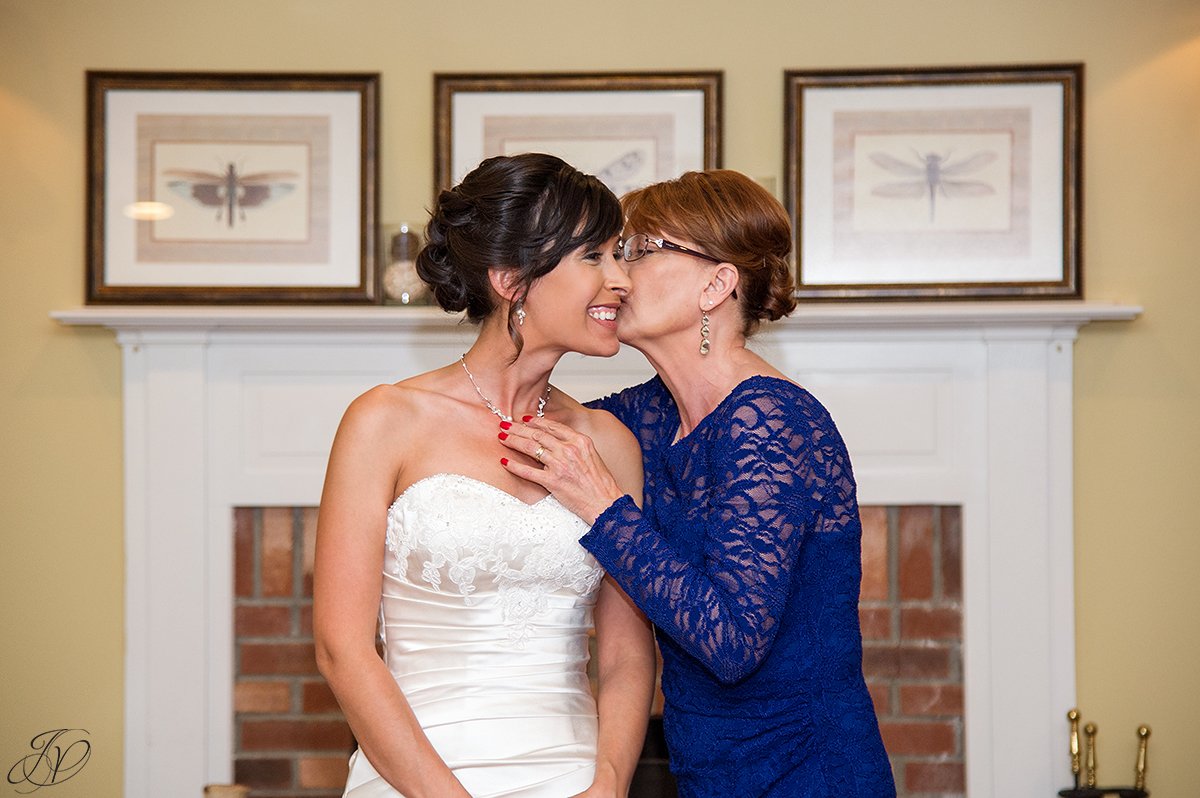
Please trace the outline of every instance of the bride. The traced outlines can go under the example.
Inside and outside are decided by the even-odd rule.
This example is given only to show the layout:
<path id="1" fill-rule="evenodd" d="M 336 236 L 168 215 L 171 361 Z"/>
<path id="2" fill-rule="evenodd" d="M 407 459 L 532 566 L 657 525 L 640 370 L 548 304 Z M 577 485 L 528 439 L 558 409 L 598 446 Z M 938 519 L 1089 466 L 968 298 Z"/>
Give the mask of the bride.
<path id="1" fill-rule="evenodd" d="M 460 360 L 394 384 L 375 387 L 356 399 L 345 413 L 332 448 L 318 520 L 314 593 L 314 632 L 318 665 L 334 692 L 357 740 L 344 796 L 351 798 L 624 796 L 640 752 L 653 685 L 653 644 L 648 622 L 577 541 L 589 527 L 538 486 L 509 474 L 498 462 L 507 451 L 496 437 L 497 416 L 506 430 L 514 417 L 547 417 L 586 431 L 625 491 L 640 497 L 642 477 L 639 446 L 627 429 L 606 412 L 589 410 L 548 383 L 552 368 L 566 351 L 610 357 L 619 347 L 614 316 L 628 279 L 613 255 L 623 216 L 616 198 L 599 182 L 551 156 L 531 154 L 488 159 L 437 200 L 417 267 L 441 306 L 481 324 L 477 340 Z M 594 701 L 587 678 L 588 633 L 595 621 L 600 695 Z"/>

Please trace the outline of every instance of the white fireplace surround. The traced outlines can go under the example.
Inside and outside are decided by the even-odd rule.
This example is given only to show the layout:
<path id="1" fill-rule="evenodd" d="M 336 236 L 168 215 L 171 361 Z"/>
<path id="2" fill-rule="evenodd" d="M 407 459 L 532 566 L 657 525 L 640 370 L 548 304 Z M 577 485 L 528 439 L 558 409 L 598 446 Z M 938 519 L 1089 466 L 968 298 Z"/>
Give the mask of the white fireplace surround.
<path id="1" fill-rule="evenodd" d="M 1091 321 L 1131 321 L 1142 309 L 1108 302 L 1053 302 L 806 305 L 753 340 L 757 349 L 827 404 L 850 446 L 862 504 L 947 504 L 963 506 L 965 744 L 969 797 L 1051 796 L 1069 781 L 1064 714 L 1075 700 L 1073 556 L 1072 345 L 1079 328 Z M 317 505 L 330 441 L 341 413 L 353 397 L 370 387 L 450 362 L 469 345 L 474 329 L 430 308 L 196 308 L 87 307 L 51 314 L 65 325 L 99 325 L 114 329 L 123 352 L 125 527 L 125 797 L 200 796 L 205 784 L 231 782 L 233 737 L 233 507 Z M 638 353 L 625 350 L 611 361 L 566 357 L 555 374 L 556 385 L 586 399 L 642 380 L 651 373 Z"/>

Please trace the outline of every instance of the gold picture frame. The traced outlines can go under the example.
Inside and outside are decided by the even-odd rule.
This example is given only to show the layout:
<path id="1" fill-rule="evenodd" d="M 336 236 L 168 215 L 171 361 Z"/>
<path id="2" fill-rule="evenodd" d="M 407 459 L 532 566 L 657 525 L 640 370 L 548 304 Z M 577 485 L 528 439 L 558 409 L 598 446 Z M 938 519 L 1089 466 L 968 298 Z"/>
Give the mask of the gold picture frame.
<path id="1" fill-rule="evenodd" d="M 377 302 L 378 74 L 204 73 L 91 71 L 87 73 L 87 172 L 88 194 L 86 295 L 87 303 L 364 303 Z"/>
<path id="2" fill-rule="evenodd" d="M 619 195 L 634 187 L 675 177 L 686 171 L 715 168 L 721 166 L 722 71 L 699 72 L 595 73 L 435 74 L 434 79 L 434 191 L 450 188 L 485 157 L 531 151 L 554 153 L 586 173 L 595 174 Z"/>
<path id="3" fill-rule="evenodd" d="M 1082 298 L 1081 228 L 1083 64 L 1038 64 L 917 69 L 786 71 L 785 76 L 785 198 L 793 223 L 799 297 L 810 300 L 1055 299 Z"/>

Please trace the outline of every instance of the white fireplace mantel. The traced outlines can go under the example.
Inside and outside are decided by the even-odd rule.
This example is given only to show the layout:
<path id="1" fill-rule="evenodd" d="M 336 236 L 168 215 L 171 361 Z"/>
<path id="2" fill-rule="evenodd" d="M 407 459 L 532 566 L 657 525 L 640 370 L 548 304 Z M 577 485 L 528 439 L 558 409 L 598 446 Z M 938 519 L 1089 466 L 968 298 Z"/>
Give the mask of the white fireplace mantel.
<path id="1" fill-rule="evenodd" d="M 176 330 L 211 331 L 285 330 L 292 332 L 337 330 L 385 332 L 416 329 L 431 330 L 447 328 L 457 323 L 458 318 L 431 307 L 263 306 L 96 306 L 54 312 L 50 315 L 64 325 L 105 326 L 121 332 Z M 1033 302 L 882 303 L 852 303 L 807 304 L 777 326 L 809 330 L 906 328 L 916 330 L 955 328 L 974 329 L 993 327 L 1067 327 L 1076 329 L 1091 321 L 1130 321 L 1142 312 L 1138 306 L 1092 301 L 1041 301 Z"/>
<path id="2" fill-rule="evenodd" d="M 1051 795 L 1070 778 L 1062 755 L 1065 713 L 1075 696 L 1073 567 L 1072 344 L 1080 327 L 1093 321 L 1132 321 L 1141 307 L 1091 301 L 1037 302 L 808 304 L 754 338 L 756 348 L 826 403 L 848 442 L 863 504 L 939 503 L 963 507 L 964 659 L 967 789 L 971 798 Z M 450 362 L 471 343 L 474 328 L 429 308 L 94 306 L 52 313 L 63 325 L 113 328 L 123 351 L 125 500 L 125 795 L 129 798 L 200 795 L 204 784 L 231 780 L 233 735 L 232 509 L 239 506 L 316 505 L 329 446 L 342 410 L 362 390 Z M 584 399 L 642 380 L 651 373 L 638 353 L 626 350 L 611 360 L 566 357 L 554 374 L 557 386 Z"/>

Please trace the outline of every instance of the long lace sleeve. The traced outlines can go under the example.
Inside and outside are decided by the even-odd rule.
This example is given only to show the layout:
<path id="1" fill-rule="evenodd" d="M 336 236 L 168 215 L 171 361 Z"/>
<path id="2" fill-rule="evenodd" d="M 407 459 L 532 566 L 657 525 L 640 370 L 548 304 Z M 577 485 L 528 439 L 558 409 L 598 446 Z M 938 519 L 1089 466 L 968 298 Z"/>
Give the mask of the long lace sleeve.
<path id="1" fill-rule="evenodd" d="M 669 635 L 724 683 L 733 684 L 752 674 L 770 650 L 790 588 L 803 534 L 813 525 L 830 462 L 812 440 L 818 432 L 797 408 L 763 391 L 732 410 L 715 462 L 709 462 L 709 479 L 697 480 L 707 488 L 693 495 L 655 496 L 654 516 L 661 529 L 627 497 L 607 509 L 581 541 L 661 631 Z M 702 557 L 686 557 L 668 540 L 674 534 L 697 534 L 687 526 L 704 523 Z"/>

